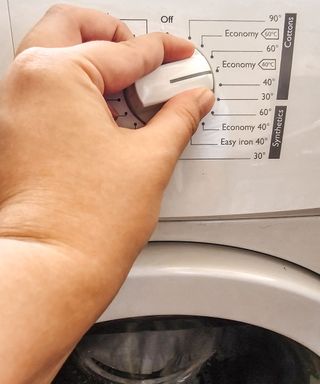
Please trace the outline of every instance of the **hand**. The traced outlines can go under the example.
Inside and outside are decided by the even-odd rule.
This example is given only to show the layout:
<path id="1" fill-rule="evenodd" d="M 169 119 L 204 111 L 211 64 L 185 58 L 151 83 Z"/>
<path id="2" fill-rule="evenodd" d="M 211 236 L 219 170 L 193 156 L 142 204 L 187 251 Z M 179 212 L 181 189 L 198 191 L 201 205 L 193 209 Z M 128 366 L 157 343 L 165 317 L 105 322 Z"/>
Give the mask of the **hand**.
<path id="1" fill-rule="evenodd" d="M 37 322 L 14 333 L 7 343 L 7 352 L 14 354 L 15 340 L 23 340 L 31 350 L 33 366 L 29 373 L 32 381 L 20 381 L 11 370 L 4 371 L 1 382 L 42 382 L 52 376 L 79 338 L 106 307 L 118 290 L 137 255 L 148 239 L 157 222 L 162 195 L 180 155 L 203 116 L 209 112 L 213 103 L 213 93 L 205 88 L 185 92 L 169 100 L 157 115 L 143 129 L 133 130 L 118 127 L 102 95 L 119 91 L 165 62 L 189 57 L 195 49 L 190 42 L 165 34 L 155 33 L 135 38 L 123 23 L 100 12 L 68 6 L 58 6 L 52 8 L 21 43 L 17 56 L 2 84 L 0 96 L 0 235 L 8 245 L 21 253 L 21 243 L 29 245 L 28 257 L 11 261 L 25 287 L 27 317 L 40 310 L 43 315 Z M 3 327 L 13 327 L 14 318 L 21 314 L 21 303 L 16 307 L 4 300 L 2 306 L 11 305 L 12 315 Z M 50 347 L 39 340 L 32 348 L 35 329 L 50 338 Z M 16 360 L 14 370 L 25 376 L 24 361 Z M 38 265 L 38 259 L 45 251 L 51 256 Z M 16 285 L 9 280 L 5 287 L 14 291 Z M 38 284 L 44 284 L 44 292 L 39 292 Z M 22 356 L 24 345 L 16 349 Z M 53 313 L 56 317 L 48 322 L 48 316 Z M 59 276 L 59 286 L 52 281 Z"/>
<path id="2" fill-rule="evenodd" d="M 163 62 L 185 58 L 193 54 L 194 46 L 187 41 L 165 34 L 155 33 L 133 39 L 125 24 L 99 12 L 60 5 L 50 10 L 44 18 L 24 40 L 20 46 L 18 55 L 4 83 L 3 90 L 5 100 L 2 111 L 1 179 L 6 181 L 0 192 L 3 205 L 11 207 L 10 221 L 4 233 L 12 236 L 42 238 L 68 244 L 87 253 L 95 252 L 103 254 L 111 242 L 118 247 L 117 254 L 130 253 L 133 259 L 147 240 L 157 220 L 161 198 L 177 160 L 201 119 L 211 108 L 214 97 L 209 90 L 199 89 L 184 93 L 169 101 L 154 119 L 144 128 L 139 130 L 119 129 L 102 95 L 116 92 L 128 86 L 141 76 L 153 70 Z M 26 234 L 20 231 L 26 221 L 31 223 Z M 24 217 L 14 214 L 15 210 L 21 211 L 21 203 L 24 207 Z M 26 48 L 49 45 L 63 48 Z M 111 39 L 126 40 L 118 43 L 106 41 Z M 100 41 L 81 42 L 104 39 Z"/>

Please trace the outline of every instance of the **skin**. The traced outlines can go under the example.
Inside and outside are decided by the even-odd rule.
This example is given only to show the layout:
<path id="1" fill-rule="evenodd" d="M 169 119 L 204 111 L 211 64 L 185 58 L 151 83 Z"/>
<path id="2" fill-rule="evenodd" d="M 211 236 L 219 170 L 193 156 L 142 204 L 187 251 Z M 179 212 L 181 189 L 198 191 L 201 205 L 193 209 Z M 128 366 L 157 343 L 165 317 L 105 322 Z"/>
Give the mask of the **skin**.
<path id="1" fill-rule="evenodd" d="M 110 16 L 93 10 L 68 6 L 52 7 L 21 43 L 17 55 L 1 85 L 0 92 L 0 247 L 0 380 L 1 384 L 34 383 L 50 383 L 68 355 L 82 336 L 106 308 L 118 291 L 135 259 L 148 240 L 157 222 L 162 197 L 179 156 L 195 131 L 201 118 L 211 110 L 214 99 L 212 92 L 206 89 L 196 89 L 182 93 L 168 101 L 157 115 L 141 130 L 120 129 L 102 95 L 121 90 L 165 62 L 182 59 L 190 56 L 195 48 L 190 42 L 165 34 L 155 33 L 135 38 L 124 24 Z"/>

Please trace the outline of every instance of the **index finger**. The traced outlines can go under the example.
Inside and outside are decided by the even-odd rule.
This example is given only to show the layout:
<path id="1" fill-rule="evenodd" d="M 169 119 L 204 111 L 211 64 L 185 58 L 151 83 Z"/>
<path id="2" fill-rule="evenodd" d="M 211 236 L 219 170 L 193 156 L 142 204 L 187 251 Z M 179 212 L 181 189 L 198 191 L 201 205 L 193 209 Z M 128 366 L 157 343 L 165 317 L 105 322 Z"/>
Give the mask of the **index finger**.
<path id="1" fill-rule="evenodd" d="M 109 93 L 115 93 L 127 87 L 143 76 L 149 73 L 165 62 L 184 59 L 191 56 L 194 51 L 194 45 L 185 39 L 164 33 L 152 33 L 141 36 L 117 44 L 108 42 L 93 42 L 76 46 L 70 49 L 75 51 L 90 62 L 97 71 L 92 71 L 92 66 L 87 66 L 90 78 L 94 80 L 95 84 L 99 84 L 101 91 Z M 97 74 L 100 74 L 100 78 L 97 78 Z"/>
<path id="2" fill-rule="evenodd" d="M 63 47 L 70 46 L 93 40 L 105 40 L 118 42 L 132 38 L 133 36 L 128 27 L 121 21 L 103 12 L 91 9 L 68 5 L 55 5 L 49 9 L 43 17 L 27 35 L 20 44 L 17 50 L 17 54 L 30 47 Z"/>

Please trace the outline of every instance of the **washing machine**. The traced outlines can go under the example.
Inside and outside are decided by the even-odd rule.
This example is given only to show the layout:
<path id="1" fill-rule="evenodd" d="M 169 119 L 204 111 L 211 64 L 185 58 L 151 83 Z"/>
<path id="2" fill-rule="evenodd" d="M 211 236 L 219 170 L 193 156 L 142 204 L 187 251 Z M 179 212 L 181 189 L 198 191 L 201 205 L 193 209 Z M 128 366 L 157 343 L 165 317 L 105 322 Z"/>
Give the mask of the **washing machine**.
<path id="1" fill-rule="evenodd" d="M 175 34 L 191 40 L 206 59 L 214 79 L 216 102 L 211 112 L 205 117 L 182 155 L 165 195 L 158 226 L 150 242 L 141 253 L 119 293 L 106 311 L 80 342 L 53 383 L 176 384 L 320 384 L 320 43 L 320 3 L 316 0 L 170 0 L 155 1 L 75 0 L 68 3 L 96 8 L 122 19 L 136 35 L 159 31 Z M 36 1 L 0 0 L 1 73 L 12 59 L 15 47 L 27 31 L 54 1 Z M 120 124 L 138 130 L 143 124 L 122 93 L 108 96 L 108 102 L 118 110 Z"/>

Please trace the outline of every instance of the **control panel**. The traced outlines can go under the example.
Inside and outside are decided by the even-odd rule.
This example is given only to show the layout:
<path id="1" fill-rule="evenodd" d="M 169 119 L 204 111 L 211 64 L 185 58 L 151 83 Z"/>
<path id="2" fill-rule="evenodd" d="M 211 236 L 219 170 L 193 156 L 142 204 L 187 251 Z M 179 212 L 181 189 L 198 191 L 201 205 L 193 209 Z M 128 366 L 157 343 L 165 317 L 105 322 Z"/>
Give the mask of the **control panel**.
<path id="1" fill-rule="evenodd" d="M 216 88 L 217 102 L 210 115 L 201 122 L 200 128 L 194 136 L 181 159 L 198 159 L 259 160 L 265 158 L 280 159 L 285 124 L 287 104 L 289 93 L 297 17 L 297 13 L 286 13 L 284 14 L 270 14 L 264 19 L 188 19 L 187 38 L 195 42 L 207 58 L 216 79 Z M 154 82 L 153 74 L 151 74 L 152 79 L 148 85 L 147 97 L 151 100 L 159 91 L 151 89 Z M 162 23 L 173 23 L 174 15 L 170 18 L 162 17 Z M 163 84 L 160 91 L 165 92 L 171 86 Z M 128 120 L 132 120 L 128 110 L 126 116 Z M 130 96 L 128 100 L 130 105 Z"/>
<path id="2" fill-rule="evenodd" d="M 320 11 L 320 3 L 316 0 L 270 1 L 258 4 L 255 0 L 240 2 L 236 0 L 200 0 L 196 2 L 179 0 L 165 0 L 151 3 L 147 0 L 131 1 L 74 0 L 69 3 L 101 9 L 123 20 L 135 35 L 158 31 L 179 35 L 194 42 L 197 48 L 196 59 L 202 61 L 201 71 L 182 72 L 181 67 L 175 76 L 169 76 L 169 83 L 161 83 L 165 67 L 159 70 L 138 81 L 124 92 L 108 96 L 107 100 L 119 113 L 118 124 L 131 129 L 142 128 L 150 117 L 171 94 L 171 89 L 195 78 L 193 74 L 197 73 L 215 88 L 216 102 L 209 114 L 203 119 L 178 163 L 171 182 L 166 192 L 161 214 L 163 219 L 251 217 L 319 213 L 320 201 L 320 106 L 320 46 L 317 41 L 320 34 L 320 25 L 317 18 Z M 0 0 L 2 38 L 16 46 L 27 31 L 54 1 L 35 1 Z M 8 61 L 12 56 L 12 46 L 5 55 Z M 157 83 L 158 89 L 152 88 Z M 174 69 L 169 69 L 174 74 Z"/>

